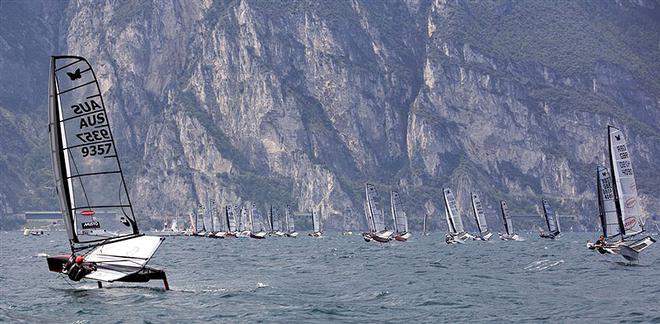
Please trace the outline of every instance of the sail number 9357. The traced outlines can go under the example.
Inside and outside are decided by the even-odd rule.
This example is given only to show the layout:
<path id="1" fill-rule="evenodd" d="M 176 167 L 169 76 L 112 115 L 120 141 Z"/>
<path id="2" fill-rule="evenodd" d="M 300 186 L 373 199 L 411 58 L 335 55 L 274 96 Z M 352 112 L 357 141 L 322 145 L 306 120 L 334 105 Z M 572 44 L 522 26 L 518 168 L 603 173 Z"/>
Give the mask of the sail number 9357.
<path id="1" fill-rule="evenodd" d="M 104 155 L 110 152 L 111 147 L 111 143 L 101 143 L 103 144 L 98 144 L 86 146 L 81 147 L 81 151 L 82 157 L 94 156 L 99 155 Z"/>
<path id="2" fill-rule="evenodd" d="M 85 132 L 79 133 L 75 135 L 77 137 L 84 143 L 95 141 L 107 140 L 111 138 L 110 135 L 109 131 L 106 129 L 102 129 L 98 130 L 94 130 L 90 132 Z"/>

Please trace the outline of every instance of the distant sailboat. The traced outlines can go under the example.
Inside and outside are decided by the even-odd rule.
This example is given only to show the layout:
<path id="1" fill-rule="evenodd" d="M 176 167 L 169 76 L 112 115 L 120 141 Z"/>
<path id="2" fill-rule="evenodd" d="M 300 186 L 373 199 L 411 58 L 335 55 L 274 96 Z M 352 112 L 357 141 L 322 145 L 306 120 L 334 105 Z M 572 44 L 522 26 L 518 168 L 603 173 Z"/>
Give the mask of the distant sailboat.
<path id="1" fill-rule="evenodd" d="M 312 210 L 312 215 L 313 231 L 312 233 L 308 233 L 308 236 L 318 238 L 322 237 L 322 233 L 321 222 L 319 215 Z"/>
<path id="2" fill-rule="evenodd" d="M 294 238 L 298 236 L 298 232 L 295 231 L 295 223 L 291 209 L 289 205 L 287 205 L 285 211 L 285 222 L 286 236 L 288 237 L 292 237 Z"/>
<path id="3" fill-rule="evenodd" d="M 548 232 L 546 233 L 542 231 L 539 236 L 542 238 L 556 239 L 560 235 L 560 231 L 559 218 L 550 207 L 549 203 L 545 198 L 542 201 L 543 214 L 546 224 Z"/>
<path id="4" fill-rule="evenodd" d="M 394 239 L 398 241 L 406 241 L 411 237 L 411 233 L 408 230 L 408 223 L 407 216 L 400 200 L 401 200 L 399 193 L 396 191 L 391 191 L 391 211 L 393 219 L 394 229 Z"/>
<path id="5" fill-rule="evenodd" d="M 493 235 L 488 229 L 488 228 L 482 203 L 478 194 L 476 193 L 471 193 L 471 200 L 476 223 L 479 231 L 479 236 L 474 238 L 481 240 L 489 240 Z"/>
<path id="6" fill-rule="evenodd" d="M 258 210 L 256 204 L 252 202 L 252 206 L 249 215 L 250 233 L 250 237 L 256 239 L 264 239 L 268 235 L 268 231 L 267 233 L 262 227 L 259 231 L 255 231 L 255 222 L 255 218 L 258 214 Z"/>
<path id="7" fill-rule="evenodd" d="M 271 204 L 268 217 L 268 221 L 270 229 L 270 235 L 273 236 L 281 237 L 285 235 L 285 233 L 281 230 L 280 215 L 278 209 L 272 205 Z"/>
<path id="8" fill-rule="evenodd" d="M 238 226 L 235 213 L 236 208 L 235 207 L 230 205 L 226 205 L 225 208 L 225 213 L 226 225 L 224 238 L 233 238 L 237 237 L 238 231 Z"/>
<path id="9" fill-rule="evenodd" d="M 49 131 L 52 162 L 56 183 L 56 187 L 71 250 L 71 255 L 51 256 L 47 258 L 49 270 L 65 274 L 74 281 L 85 279 L 97 281 L 100 287 L 102 282 L 146 282 L 152 279 L 163 280 L 165 290 L 169 289 L 164 271 L 146 266 L 163 241 L 163 237 L 146 236 L 139 230 L 126 185 L 97 79 L 89 63 L 83 57 L 57 56 L 51 58 L 49 92 Z"/>
<path id="10" fill-rule="evenodd" d="M 385 223 L 383 210 L 381 208 L 381 201 L 377 191 L 374 185 L 367 183 L 365 187 L 366 205 L 368 216 L 373 224 L 371 232 L 368 236 L 375 241 L 383 243 L 391 240 L 394 233 L 394 231 L 386 228 Z M 364 240 L 367 240 L 366 236 Z"/>
<path id="11" fill-rule="evenodd" d="M 610 238 L 618 237 L 619 241 L 600 247 L 588 244 L 589 248 L 613 254 L 621 254 L 627 261 L 637 262 L 640 253 L 656 242 L 654 238 L 645 234 L 645 220 L 642 214 L 630 155 L 625 138 L 620 129 L 608 125 L 608 144 L 612 181 L 606 168 L 598 167 L 598 191 L 600 216 L 604 235 Z"/>
<path id="12" fill-rule="evenodd" d="M 500 239 L 505 240 L 510 240 L 521 241 L 522 239 L 514 232 L 513 227 L 511 216 L 506 201 L 502 200 L 500 203 L 503 220 L 505 228 L 505 233 L 500 233 Z"/>
<path id="13" fill-rule="evenodd" d="M 458 210 L 457 203 L 453 193 L 449 188 L 444 188 L 443 191 L 444 202 L 446 219 L 448 228 L 448 232 L 445 241 L 448 244 L 463 243 L 464 241 L 473 237 L 465 231 L 462 219 Z"/>

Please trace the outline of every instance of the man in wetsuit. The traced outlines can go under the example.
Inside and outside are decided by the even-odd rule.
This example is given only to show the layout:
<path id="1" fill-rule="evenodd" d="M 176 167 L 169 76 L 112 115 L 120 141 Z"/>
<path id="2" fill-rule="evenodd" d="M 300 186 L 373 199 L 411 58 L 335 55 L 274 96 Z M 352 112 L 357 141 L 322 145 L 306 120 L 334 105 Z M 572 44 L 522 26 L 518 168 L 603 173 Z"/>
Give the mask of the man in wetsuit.
<path id="1" fill-rule="evenodd" d="M 84 260 L 84 256 L 76 256 L 74 262 L 70 263 L 67 268 L 67 274 L 70 279 L 74 281 L 80 281 L 86 275 L 96 270 L 94 266 L 89 264 L 83 264 Z"/>

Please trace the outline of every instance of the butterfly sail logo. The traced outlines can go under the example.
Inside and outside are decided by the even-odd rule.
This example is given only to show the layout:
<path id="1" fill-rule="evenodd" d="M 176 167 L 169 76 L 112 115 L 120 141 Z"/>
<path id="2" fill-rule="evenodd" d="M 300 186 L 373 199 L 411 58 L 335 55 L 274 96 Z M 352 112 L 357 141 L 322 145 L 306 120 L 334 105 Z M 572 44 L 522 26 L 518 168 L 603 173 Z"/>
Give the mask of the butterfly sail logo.
<path id="1" fill-rule="evenodd" d="M 67 72 L 67 74 L 70 78 L 72 82 L 73 81 L 81 78 L 81 72 L 79 68 L 74 72 L 72 74 L 71 72 Z"/>

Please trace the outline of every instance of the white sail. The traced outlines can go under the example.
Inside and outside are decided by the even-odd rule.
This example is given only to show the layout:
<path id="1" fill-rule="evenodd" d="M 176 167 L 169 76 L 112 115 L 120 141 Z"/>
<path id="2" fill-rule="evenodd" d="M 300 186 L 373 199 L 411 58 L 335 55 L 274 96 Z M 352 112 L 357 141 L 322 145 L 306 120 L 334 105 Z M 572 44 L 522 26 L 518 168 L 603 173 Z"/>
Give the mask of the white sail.
<path id="1" fill-rule="evenodd" d="M 559 233 L 558 222 L 557 217 L 554 212 L 551 208 L 548 201 L 544 199 L 542 201 L 543 213 L 547 228 L 549 232 L 555 234 L 555 235 Z"/>
<path id="2" fill-rule="evenodd" d="M 446 215 L 448 223 L 450 229 L 450 233 L 455 234 L 461 233 L 465 232 L 462 220 L 458 209 L 456 200 L 451 190 L 446 187 L 443 191 L 445 206 Z"/>
<path id="3" fill-rule="evenodd" d="M 500 200 L 501 209 L 504 223 L 506 232 L 509 235 L 514 235 L 514 233 L 510 212 L 506 201 L 502 200 L 501 202 Z"/>
<path id="4" fill-rule="evenodd" d="M 271 231 L 276 232 L 281 231 L 279 211 L 277 207 L 271 205 L 270 210 L 269 217 L 269 221 L 271 229 Z"/>
<path id="5" fill-rule="evenodd" d="M 384 215 L 382 211 L 381 206 L 380 198 L 376 189 L 373 185 L 367 183 L 365 187 L 366 196 L 368 211 L 370 216 L 373 220 L 374 228 L 374 232 L 379 232 L 385 230 L 385 226 Z"/>
<path id="6" fill-rule="evenodd" d="M 320 219 L 319 215 L 312 210 L 312 211 L 313 231 L 319 233 L 317 232 L 321 232 L 321 228 Z"/>
<path id="7" fill-rule="evenodd" d="M 612 238 L 618 236 L 620 233 L 620 225 L 616 208 L 610 174 L 607 168 L 598 165 L 597 170 L 597 189 L 599 212 L 603 234 L 607 238 Z"/>
<path id="8" fill-rule="evenodd" d="M 395 226 L 395 232 L 400 233 L 408 233 L 408 225 L 407 216 L 401 202 L 400 196 L 397 191 L 391 191 L 391 208 L 394 222 Z"/>
<path id="9" fill-rule="evenodd" d="M 136 235 L 139 231 L 118 157 L 105 106 L 95 74 L 89 63 L 83 57 L 60 56 L 52 58 L 49 89 L 49 130 L 52 162 L 56 183 L 56 187 L 70 242 L 74 244 L 101 241 L 109 238 Z"/>
<path id="10" fill-rule="evenodd" d="M 366 219 L 368 230 L 368 232 L 374 232 L 374 223 L 370 213 L 368 209 L 368 204 L 366 200 L 365 200 L 363 204 L 365 217 Z"/>
<path id="11" fill-rule="evenodd" d="M 290 206 L 288 204 L 286 207 L 285 214 L 286 224 L 288 233 L 294 233 L 295 231 L 295 224 L 291 210 Z"/>
<path id="12" fill-rule="evenodd" d="M 239 231 L 235 213 L 236 207 L 230 206 L 232 205 L 227 205 L 225 209 L 226 213 L 226 217 L 227 229 L 230 232 L 235 232 Z"/>
<path id="13" fill-rule="evenodd" d="M 615 202 L 621 222 L 623 225 L 623 235 L 630 236 L 643 232 L 644 220 L 641 210 L 640 201 L 638 197 L 635 179 L 629 151 L 623 133 L 618 129 L 612 126 L 608 126 L 609 140 L 609 148 L 611 169 L 612 173 Z"/>
<path id="14" fill-rule="evenodd" d="M 478 194 L 476 193 L 471 193 L 471 200 L 476 222 L 481 233 L 485 233 L 488 232 L 488 227 L 486 221 L 485 214 L 482 203 Z"/>

